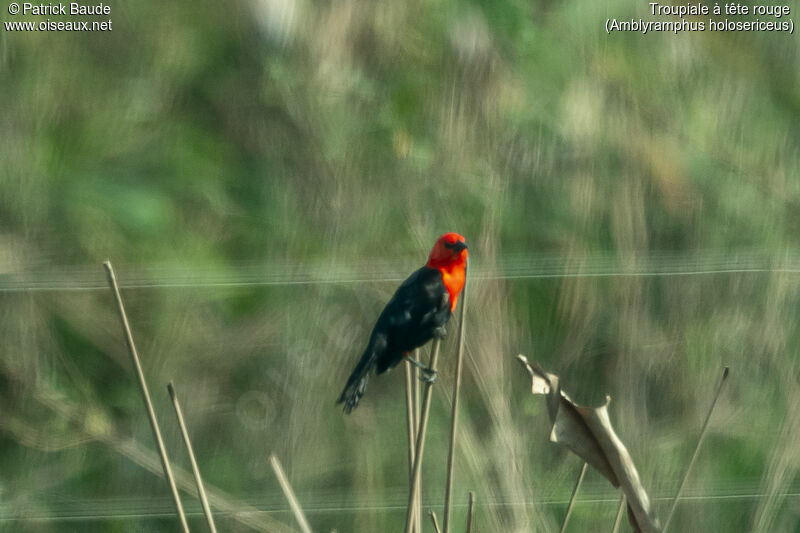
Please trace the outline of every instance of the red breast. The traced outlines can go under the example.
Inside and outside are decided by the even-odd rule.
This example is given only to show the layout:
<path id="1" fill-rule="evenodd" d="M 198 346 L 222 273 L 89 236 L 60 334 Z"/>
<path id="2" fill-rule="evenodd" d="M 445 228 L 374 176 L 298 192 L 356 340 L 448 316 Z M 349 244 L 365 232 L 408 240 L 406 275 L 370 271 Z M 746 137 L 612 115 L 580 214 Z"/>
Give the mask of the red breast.
<path id="1" fill-rule="evenodd" d="M 468 252 L 464 237 L 459 234 L 450 232 L 443 235 L 437 240 L 432 250 L 426 266 L 439 270 L 446 288 L 450 296 L 451 312 L 456 308 L 458 296 L 463 288 L 466 277 L 466 267 Z"/>

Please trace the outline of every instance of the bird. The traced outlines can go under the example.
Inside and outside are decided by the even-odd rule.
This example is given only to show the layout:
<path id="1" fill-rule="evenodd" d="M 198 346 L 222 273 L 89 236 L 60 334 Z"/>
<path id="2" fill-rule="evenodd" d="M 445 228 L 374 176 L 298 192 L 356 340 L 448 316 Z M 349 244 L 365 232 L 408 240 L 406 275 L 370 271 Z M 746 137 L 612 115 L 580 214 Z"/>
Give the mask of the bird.
<path id="1" fill-rule="evenodd" d="M 446 334 L 445 326 L 456 306 L 459 295 L 465 285 L 468 250 L 464 236 L 450 231 L 440 236 L 433 247 L 426 264 L 414 272 L 401 284 L 378 317 L 361 358 L 350 375 L 336 404 L 343 404 L 344 412 L 349 414 L 355 408 L 365 393 L 369 377 L 373 369 L 380 375 L 406 358 L 422 370 L 421 380 L 433 383 L 436 378 L 436 372 L 411 357 L 410 353 L 433 338 L 443 338 Z"/>

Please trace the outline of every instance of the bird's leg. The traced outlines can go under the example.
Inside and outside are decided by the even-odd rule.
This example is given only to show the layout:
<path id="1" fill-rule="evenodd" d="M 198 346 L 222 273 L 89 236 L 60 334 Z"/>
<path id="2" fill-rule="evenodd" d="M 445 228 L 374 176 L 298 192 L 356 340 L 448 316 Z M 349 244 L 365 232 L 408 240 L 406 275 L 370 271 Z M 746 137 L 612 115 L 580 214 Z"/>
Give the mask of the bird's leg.
<path id="1" fill-rule="evenodd" d="M 440 327 L 436 327 L 433 331 L 433 336 L 436 338 L 442 339 L 446 336 L 447 332 L 445 326 L 438 326 Z"/>
<path id="2" fill-rule="evenodd" d="M 413 357 L 411 355 L 407 355 L 407 358 L 411 364 L 412 364 L 418 368 L 424 372 L 422 373 L 429 372 L 427 373 L 434 372 L 434 371 L 422 363 L 418 361 Z"/>
<path id="3" fill-rule="evenodd" d="M 424 382 L 432 384 L 436 382 L 438 375 L 437 371 L 434 370 L 429 367 L 418 361 L 410 355 L 407 355 L 407 358 L 410 363 L 417 367 L 421 370 L 420 380 Z"/>

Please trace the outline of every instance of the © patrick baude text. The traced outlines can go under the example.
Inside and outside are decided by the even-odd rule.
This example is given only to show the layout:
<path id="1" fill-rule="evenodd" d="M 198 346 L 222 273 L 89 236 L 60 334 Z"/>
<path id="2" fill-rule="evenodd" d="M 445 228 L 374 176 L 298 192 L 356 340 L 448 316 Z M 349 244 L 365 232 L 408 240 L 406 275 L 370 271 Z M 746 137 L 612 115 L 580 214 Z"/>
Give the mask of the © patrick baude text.
<path id="1" fill-rule="evenodd" d="M 84 4 L 77 2 L 61 3 L 51 3 L 11 2 L 8 6 L 7 11 L 14 19 L 3 21 L 4 29 L 8 31 L 112 31 L 111 6 L 105 3 L 89 4 Z M 89 20 L 74 20 L 69 17 L 87 17 Z M 34 20 L 20 20 L 24 17 L 34 17 Z"/>
<path id="2" fill-rule="evenodd" d="M 753 32 L 781 32 L 793 34 L 794 24 L 791 14 L 791 9 L 788 5 L 778 4 L 742 3 L 730 2 L 671 4 L 661 4 L 657 2 L 648 2 L 648 15 L 661 18 L 650 20 L 639 18 L 622 19 L 610 18 L 606 20 L 605 28 L 607 33 L 618 32 L 635 32 L 645 34 L 656 32 L 667 32 L 677 34 L 683 32 L 710 31 Z"/>

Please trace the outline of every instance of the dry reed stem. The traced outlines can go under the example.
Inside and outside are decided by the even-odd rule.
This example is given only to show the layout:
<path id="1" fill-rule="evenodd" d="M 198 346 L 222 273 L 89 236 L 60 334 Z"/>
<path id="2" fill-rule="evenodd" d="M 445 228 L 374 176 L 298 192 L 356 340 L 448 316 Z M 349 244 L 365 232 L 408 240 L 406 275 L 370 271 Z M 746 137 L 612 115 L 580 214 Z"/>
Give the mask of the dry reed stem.
<path id="1" fill-rule="evenodd" d="M 459 403 L 463 364 L 464 352 L 464 341 L 467 293 L 466 277 L 465 282 L 461 295 L 461 300 L 456 370 L 452 400 L 451 421 L 449 448 L 447 463 L 447 469 L 443 517 L 443 533 L 449 533 L 450 527 L 450 504 L 452 496 L 452 486 L 454 471 L 455 450 L 457 440 Z"/>
<path id="2" fill-rule="evenodd" d="M 625 496 L 623 492 L 620 497 L 620 500 L 617 511 L 614 524 L 612 529 L 612 533 L 617 533 L 620 525 L 623 514 L 623 510 L 625 509 Z"/>
<path id="3" fill-rule="evenodd" d="M 420 371 L 419 367 L 413 366 L 412 369 L 413 403 L 414 424 L 415 436 L 416 438 L 416 432 L 419 426 L 421 404 L 420 399 L 420 388 L 421 383 L 419 379 Z M 415 529 L 417 533 L 423 533 L 422 518 L 422 496 L 421 491 L 418 491 L 415 505 Z M 415 351 L 415 359 L 419 361 L 420 351 L 418 347 Z"/>
<path id="4" fill-rule="evenodd" d="M 274 454 L 270 454 L 269 461 L 293 513 L 303 533 L 313 533 L 298 500 L 278 459 Z"/>
<path id="5" fill-rule="evenodd" d="M 130 437 L 121 438 L 115 429 L 100 431 L 86 426 L 82 408 L 58 398 L 50 388 L 34 394 L 36 401 L 45 406 L 64 419 L 73 422 L 89 440 L 95 440 L 154 475 L 163 475 L 161 459 L 157 453 Z M 265 533 L 293 533 L 293 529 L 274 519 L 259 509 L 239 501 L 229 494 L 212 485 L 206 485 L 210 503 L 233 520 L 251 529 Z M 195 485 L 188 472 L 177 466 L 173 471 L 178 488 L 190 494 L 194 491 Z"/>
<path id="6" fill-rule="evenodd" d="M 406 520 L 405 533 L 411 533 L 413 528 L 415 512 L 416 507 L 415 502 L 420 491 L 421 485 L 420 481 L 422 461 L 424 452 L 424 446 L 430 409 L 430 402 L 432 391 L 432 383 L 427 381 L 423 398 L 419 427 L 417 434 L 416 453 L 412 475 L 411 491 L 409 495 Z M 439 355 L 441 340 L 436 337 L 432 348 L 432 352 L 429 364 L 429 368 L 435 372 Z"/>
<path id="7" fill-rule="evenodd" d="M 432 509 L 430 512 L 429 510 L 429 515 L 433 524 L 435 532 L 437 533 L 441 533 L 441 530 L 438 523 L 437 517 L 434 511 Z"/>
<path id="8" fill-rule="evenodd" d="M 663 528 L 662 533 L 666 533 L 669 528 L 682 492 L 686 482 L 695 463 L 705 438 L 712 414 L 727 378 L 729 373 L 729 367 L 725 366 L 723 370 L 723 373 L 718 385 L 710 407 L 701 430 L 695 450 L 673 500 L 670 510 Z"/>
<path id="9" fill-rule="evenodd" d="M 470 491 L 468 498 L 468 508 L 466 529 L 466 533 L 472 533 L 472 525 L 474 509 L 475 499 L 475 495 L 474 491 Z"/>
<path id="10" fill-rule="evenodd" d="M 211 532 L 217 533 L 217 531 L 213 516 L 198 465 L 195 456 L 182 411 L 173 383 L 170 381 L 167 386 L 173 405 L 190 461 L 202 508 Z"/>
<path id="11" fill-rule="evenodd" d="M 405 380 L 406 416 L 407 422 L 408 444 L 408 470 L 409 484 L 412 483 L 413 464 L 414 464 L 416 437 L 415 439 L 416 427 L 416 407 L 414 397 L 414 388 L 413 381 L 415 377 L 410 361 L 406 360 L 404 366 Z M 421 533 L 421 529 L 417 528 L 414 531 Z"/>
<path id="12" fill-rule="evenodd" d="M 415 452 L 415 418 L 412 380 L 413 380 L 412 364 L 406 359 L 404 366 L 405 376 L 406 417 L 407 421 L 409 470 L 409 481 L 412 475 Z"/>
<path id="13" fill-rule="evenodd" d="M 584 462 L 582 466 L 573 489 L 568 505 L 562 525 L 560 529 L 560 533 L 564 533 L 566 530 L 576 497 L 578 493 L 586 472 L 588 465 L 589 464 Z"/>
<path id="14" fill-rule="evenodd" d="M 104 263 L 109 285 L 114 295 L 121 320 L 125 339 L 138 380 L 146 408 L 151 427 L 156 441 L 164 473 L 170 488 L 182 529 L 185 533 L 189 533 L 188 525 L 163 440 L 161 434 L 142 368 L 132 335 L 130 326 L 121 297 L 119 288 L 111 262 L 107 260 Z"/>

